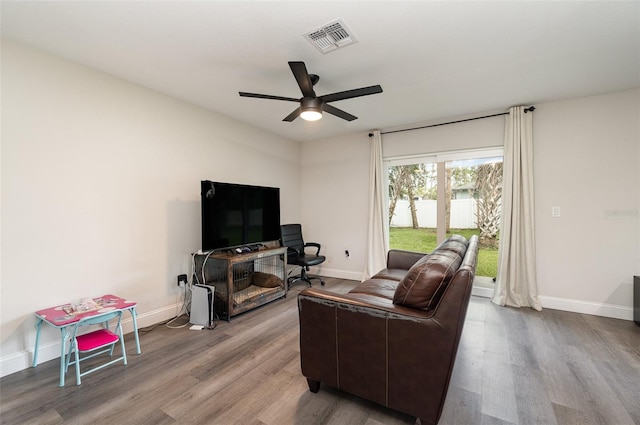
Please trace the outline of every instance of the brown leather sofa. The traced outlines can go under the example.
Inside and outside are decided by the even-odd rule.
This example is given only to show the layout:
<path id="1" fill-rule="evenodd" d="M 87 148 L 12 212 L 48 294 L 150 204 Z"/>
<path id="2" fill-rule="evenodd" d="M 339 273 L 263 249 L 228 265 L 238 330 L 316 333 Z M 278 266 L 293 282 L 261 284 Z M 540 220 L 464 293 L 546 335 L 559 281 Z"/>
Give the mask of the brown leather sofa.
<path id="1" fill-rule="evenodd" d="M 317 288 L 306 288 L 298 296 L 302 374 L 306 377 L 311 391 L 316 393 L 322 383 L 388 407 L 420 418 L 421 424 L 437 424 L 442 412 L 471 293 L 478 251 L 478 239 L 474 235 L 468 242 L 463 236 L 455 235 L 442 242 L 431 254 L 394 250 L 388 252 L 387 268 L 357 286 L 345 295 Z"/>

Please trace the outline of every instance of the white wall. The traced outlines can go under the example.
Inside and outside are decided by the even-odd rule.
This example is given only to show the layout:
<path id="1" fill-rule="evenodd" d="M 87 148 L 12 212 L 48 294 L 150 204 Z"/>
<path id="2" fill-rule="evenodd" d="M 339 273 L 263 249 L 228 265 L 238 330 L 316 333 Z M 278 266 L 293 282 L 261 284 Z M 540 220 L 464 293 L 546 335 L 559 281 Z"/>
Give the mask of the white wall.
<path id="1" fill-rule="evenodd" d="M 640 275 L 640 90 L 632 90 L 617 93 L 538 105 L 534 115 L 534 155 L 536 202 L 536 229 L 538 285 L 544 307 L 564 308 L 569 303 L 574 311 L 631 319 L 633 274 Z M 560 206 L 561 217 L 551 218 L 551 206 Z"/>
<path id="2" fill-rule="evenodd" d="M 471 116 L 462 116 L 448 119 L 425 123 L 413 126 L 416 130 L 396 132 L 387 132 L 382 136 L 383 148 L 383 155 L 385 159 L 399 157 L 421 155 L 428 153 L 441 153 L 462 150 L 483 149 L 503 146 L 504 116 L 498 116 L 446 125 L 423 128 L 421 126 L 435 125 L 444 122 L 452 122 L 472 118 Z M 489 112 L 481 115 L 494 115 Z"/>
<path id="3" fill-rule="evenodd" d="M 322 266 L 313 270 L 323 275 L 358 280 L 362 278 L 366 253 L 368 205 L 370 139 L 366 132 L 353 135 L 304 143 L 302 149 L 302 222 L 305 241 L 314 241 L 322 244 L 322 253 L 328 258 Z M 350 256 L 348 260 L 344 254 L 344 250 L 349 250 Z"/>
<path id="4" fill-rule="evenodd" d="M 544 307 L 615 317 L 632 320 L 632 276 L 640 274 L 640 91 L 632 90 L 618 93 L 536 105 L 534 116 L 534 135 L 537 262 L 539 292 Z M 303 219 L 309 232 L 326 247 L 331 261 L 322 271 L 328 275 L 356 275 L 364 269 L 364 254 L 366 235 L 369 147 L 366 134 L 304 144 L 303 150 Z M 466 148 L 459 137 L 453 137 L 445 132 L 473 135 L 481 121 L 437 127 L 420 143 L 408 137 L 409 132 L 382 137 L 386 155 L 402 155 L 436 151 L 441 148 L 449 150 Z M 484 123 L 498 141 L 471 139 L 470 148 L 501 145 L 503 134 L 495 129 L 495 117 Z M 561 218 L 551 218 L 551 206 L 561 206 Z M 349 247 L 353 253 L 351 262 L 344 262 L 342 251 Z M 444 145 L 439 142 L 438 134 L 450 142 Z"/>
<path id="5" fill-rule="evenodd" d="M 74 298 L 112 293 L 138 301 L 139 326 L 145 326 L 175 316 L 181 300 L 175 277 L 190 270 L 190 253 L 200 248 L 200 179 L 281 187 L 282 221 L 301 221 L 300 144 L 259 130 L 88 68 L 82 67 L 3 39 L 2 44 L 2 212 L 1 322 L 0 363 L 2 376 L 30 365 L 35 336 L 33 311 L 69 301 Z M 44 361 L 59 355 L 59 332 L 44 326 L 39 360 Z"/>

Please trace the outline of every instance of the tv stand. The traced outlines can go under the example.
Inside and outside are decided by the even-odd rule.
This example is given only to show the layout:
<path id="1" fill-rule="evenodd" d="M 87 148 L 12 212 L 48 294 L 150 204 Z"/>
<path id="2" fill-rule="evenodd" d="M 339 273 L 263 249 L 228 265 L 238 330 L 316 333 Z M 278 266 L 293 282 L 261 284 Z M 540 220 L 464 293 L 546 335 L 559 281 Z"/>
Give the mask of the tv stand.
<path id="1" fill-rule="evenodd" d="M 286 247 L 260 247 L 256 250 L 248 250 L 238 253 L 234 250 L 218 251 L 193 254 L 194 261 L 193 282 L 197 284 L 203 284 L 215 287 L 215 295 L 214 300 L 216 313 L 230 321 L 231 317 L 286 296 L 287 291 L 286 278 Z"/>

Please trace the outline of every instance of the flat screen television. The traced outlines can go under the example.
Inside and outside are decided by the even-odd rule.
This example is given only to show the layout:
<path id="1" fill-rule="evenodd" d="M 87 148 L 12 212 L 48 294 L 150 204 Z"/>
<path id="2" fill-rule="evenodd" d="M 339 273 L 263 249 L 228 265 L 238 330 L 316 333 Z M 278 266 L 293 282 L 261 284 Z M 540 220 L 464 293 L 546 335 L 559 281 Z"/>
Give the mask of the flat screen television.
<path id="1" fill-rule="evenodd" d="M 279 188 L 235 184 L 205 180 L 201 182 L 202 247 L 203 251 L 252 245 L 270 241 L 274 241 L 280 239 L 280 213 Z"/>

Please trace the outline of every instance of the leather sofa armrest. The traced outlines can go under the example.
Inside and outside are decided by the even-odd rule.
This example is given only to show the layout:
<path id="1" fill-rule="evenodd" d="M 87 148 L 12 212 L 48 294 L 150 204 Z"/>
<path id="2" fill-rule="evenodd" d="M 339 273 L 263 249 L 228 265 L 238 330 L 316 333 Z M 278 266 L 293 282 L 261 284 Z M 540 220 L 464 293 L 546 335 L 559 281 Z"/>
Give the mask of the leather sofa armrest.
<path id="1" fill-rule="evenodd" d="M 342 294 L 319 288 L 314 288 L 305 288 L 298 296 L 298 305 L 301 310 L 302 300 L 306 298 L 323 305 L 331 307 L 340 306 L 347 309 L 362 311 L 375 316 L 381 316 L 389 313 L 393 315 L 404 316 L 416 320 L 423 319 L 427 319 L 433 316 L 434 311 L 427 311 L 393 304 L 390 300 L 373 295 L 358 293 L 348 293 Z M 299 315 L 303 315 L 302 310 Z"/>
<path id="2" fill-rule="evenodd" d="M 346 389 L 357 395 L 384 404 L 384 397 L 386 374 L 377 369 L 387 364 L 385 358 L 387 353 L 386 322 L 392 320 L 408 324 L 412 323 L 424 325 L 437 333 L 434 338 L 425 337 L 424 333 L 409 336 L 411 341 L 422 341 L 419 346 L 427 346 L 434 340 L 440 340 L 438 324 L 428 318 L 433 313 L 394 305 L 389 300 L 365 294 L 340 294 L 317 288 L 305 288 L 298 296 L 301 367 L 303 375 L 309 380 L 324 383 L 336 388 Z M 354 375 L 375 376 L 376 383 L 368 382 L 364 387 L 376 391 L 375 395 L 362 393 Z M 403 348 L 411 345 L 407 343 L 400 343 Z M 402 331 L 402 337 L 406 338 L 408 334 Z M 411 351 L 420 354 L 422 350 Z M 350 380 L 356 388 L 351 387 Z"/>
<path id="3" fill-rule="evenodd" d="M 446 384 L 455 351 L 456 335 L 456 326 L 451 327 L 451 322 L 437 320 L 434 312 L 394 305 L 389 300 L 365 294 L 338 294 L 317 288 L 307 288 L 298 295 L 300 322 L 300 349 L 302 374 L 312 383 L 321 382 L 383 405 L 391 407 L 419 417 L 430 417 L 425 413 L 436 410 L 446 391 Z"/>
<path id="4" fill-rule="evenodd" d="M 387 258 L 387 269 L 399 269 L 408 270 L 419 260 L 428 254 L 424 253 L 409 251 L 393 249 L 388 251 Z"/>

